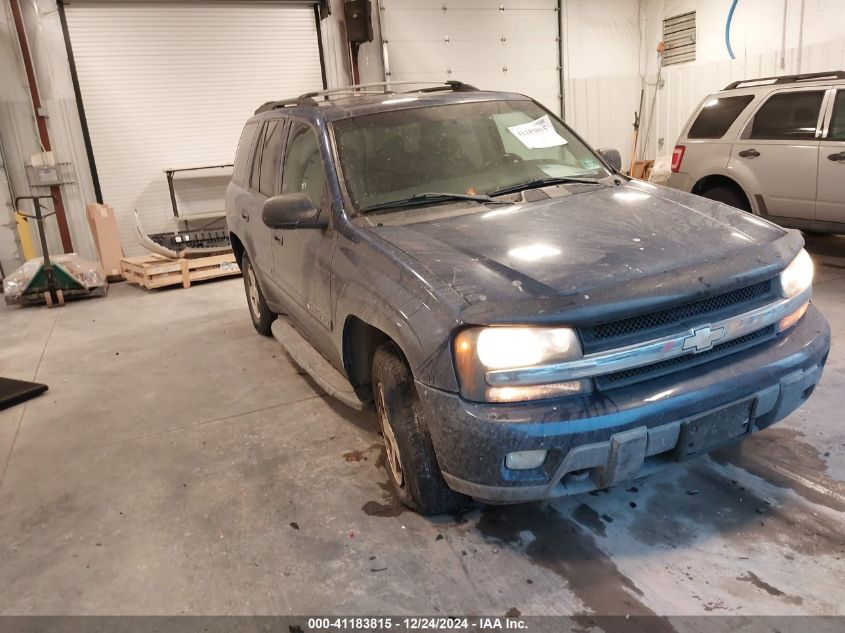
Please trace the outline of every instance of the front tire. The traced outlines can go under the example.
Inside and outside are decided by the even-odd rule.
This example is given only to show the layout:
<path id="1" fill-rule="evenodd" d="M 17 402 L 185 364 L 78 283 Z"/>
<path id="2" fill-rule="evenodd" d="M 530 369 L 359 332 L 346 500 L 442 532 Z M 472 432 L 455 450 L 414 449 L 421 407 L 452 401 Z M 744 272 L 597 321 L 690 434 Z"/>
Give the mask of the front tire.
<path id="1" fill-rule="evenodd" d="M 744 211 L 750 211 L 750 207 L 744 195 L 731 187 L 721 186 L 708 189 L 701 193 L 702 197 L 720 202 Z"/>
<path id="2" fill-rule="evenodd" d="M 267 304 L 258 282 L 255 270 L 248 255 L 244 252 L 242 256 L 241 266 L 248 306 L 253 325 L 258 333 L 268 337 L 271 333 L 271 326 L 277 315 L 272 312 Z"/>
<path id="3" fill-rule="evenodd" d="M 442 476 L 414 384 L 413 377 L 398 348 L 393 342 L 382 344 L 377 350 L 373 359 L 372 380 L 376 411 L 385 443 L 385 467 L 397 496 L 406 506 L 425 516 L 454 512 L 471 504 L 471 499 L 450 489 Z"/>

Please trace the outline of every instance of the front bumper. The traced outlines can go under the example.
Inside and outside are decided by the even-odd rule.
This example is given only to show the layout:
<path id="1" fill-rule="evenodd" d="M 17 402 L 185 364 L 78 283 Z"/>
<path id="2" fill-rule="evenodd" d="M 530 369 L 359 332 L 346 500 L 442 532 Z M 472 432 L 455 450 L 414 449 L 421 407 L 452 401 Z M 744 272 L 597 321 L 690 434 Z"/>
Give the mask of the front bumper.
<path id="1" fill-rule="evenodd" d="M 724 437 L 709 437 L 706 451 L 721 443 L 736 441 L 755 430 L 763 429 L 789 415 L 807 399 L 820 379 L 830 346 L 830 327 L 819 311 L 812 304 L 798 325 L 772 341 L 717 360 L 653 380 L 610 391 L 565 398 L 509 405 L 473 403 L 463 400 L 456 394 L 417 383 L 438 461 L 447 483 L 455 490 L 484 501 L 499 503 L 521 502 L 574 494 L 609 486 L 648 473 L 663 464 L 690 456 L 688 430 L 699 425 L 725 430 Z M 545 464 L 534 470 L 512 470 L 505 467 L 505 455 L 511 451 L 547 449 Z M 739 411 L 744 411 L 734 425 L 730 418 Z"/>

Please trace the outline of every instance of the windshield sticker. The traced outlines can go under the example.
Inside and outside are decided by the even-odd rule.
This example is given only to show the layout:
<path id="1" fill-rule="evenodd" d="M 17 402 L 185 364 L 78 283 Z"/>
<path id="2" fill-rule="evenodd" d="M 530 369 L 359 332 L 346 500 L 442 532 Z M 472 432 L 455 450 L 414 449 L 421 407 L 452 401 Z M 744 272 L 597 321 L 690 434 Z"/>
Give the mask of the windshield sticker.
<path id="1" fill-rule="evenodd" d="M 541 164 L 537 166 L 548 176 L 556 178 L 574 177 L 578 176 L 582 177 L 588 174 L 583 169 L 568 165 L 562 164 Z"/>
<path id="2" fill-rule="evenodd" d="M 567 144 L 567 141 L 556 132 L 548 115 L 544 116 L 531 122 L 508 127 L 508 130 L 529 149 L 539 149 L 560 146 Z"/>
<path id="3" fill-rule="evenodd" d="M 583 168 L 593 170 L 599 168 L 599 163 L 596 159 L 592 158 L 586 158 L 578 161 Z"/>

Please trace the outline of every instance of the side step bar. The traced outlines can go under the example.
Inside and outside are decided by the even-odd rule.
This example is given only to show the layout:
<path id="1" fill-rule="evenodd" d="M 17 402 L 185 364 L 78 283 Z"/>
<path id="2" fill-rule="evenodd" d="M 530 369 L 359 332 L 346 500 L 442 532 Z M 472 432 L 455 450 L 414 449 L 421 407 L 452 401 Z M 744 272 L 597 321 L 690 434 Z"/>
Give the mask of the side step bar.
<path id="1" fill-rule="evenodd" d="M 331 396 L 352 408 L 360 411 L 368 408 L 368 404 L 361 401 L 358 397 L 349 381 L 316 350 L 283 316 L 279 316 L 271 326 L 272 334 L 281 344 L 297 365 L 307 372 L 316 383 Z"/>

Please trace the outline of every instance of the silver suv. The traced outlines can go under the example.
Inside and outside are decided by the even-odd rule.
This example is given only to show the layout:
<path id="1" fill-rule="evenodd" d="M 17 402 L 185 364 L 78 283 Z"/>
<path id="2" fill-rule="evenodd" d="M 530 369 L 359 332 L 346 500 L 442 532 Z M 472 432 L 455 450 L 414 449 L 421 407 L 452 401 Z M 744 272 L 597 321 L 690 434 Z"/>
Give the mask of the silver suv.
<path id="1" fill-rule="evenodd" d="M 669 186 L 701 195 L 754 213 L 782 225 L 811 232 L 845 233 L 845 71 L 830 72 L 755 79 L 735 82 L 703 100 L 683 129 L 673 153 Z"/>

